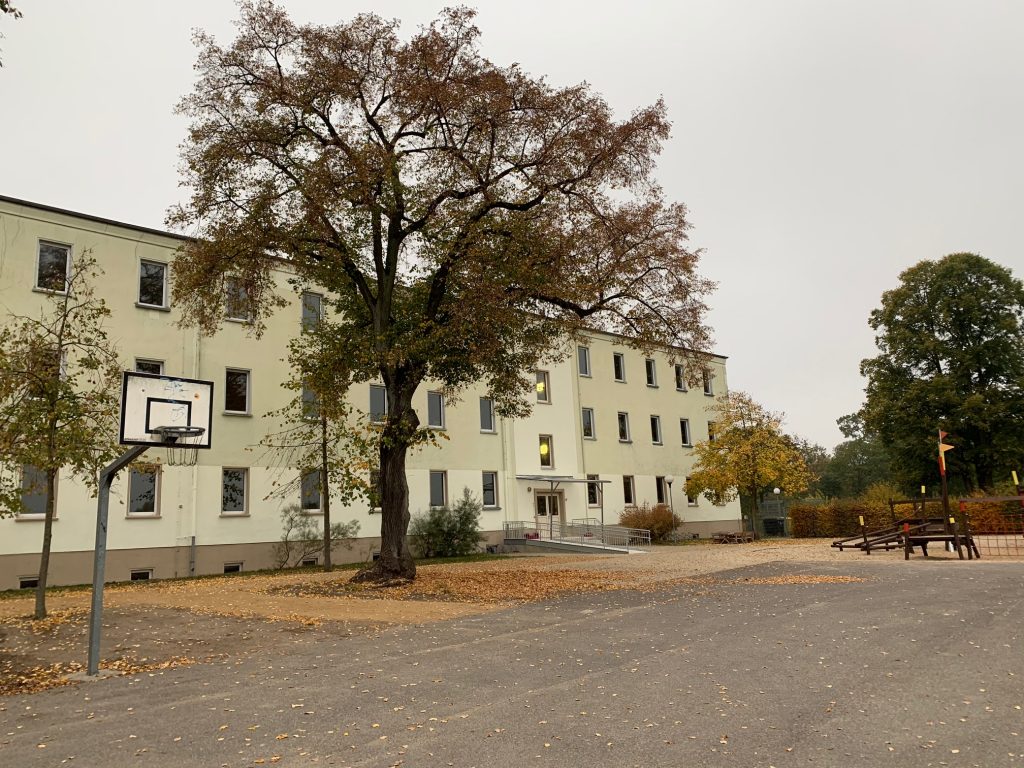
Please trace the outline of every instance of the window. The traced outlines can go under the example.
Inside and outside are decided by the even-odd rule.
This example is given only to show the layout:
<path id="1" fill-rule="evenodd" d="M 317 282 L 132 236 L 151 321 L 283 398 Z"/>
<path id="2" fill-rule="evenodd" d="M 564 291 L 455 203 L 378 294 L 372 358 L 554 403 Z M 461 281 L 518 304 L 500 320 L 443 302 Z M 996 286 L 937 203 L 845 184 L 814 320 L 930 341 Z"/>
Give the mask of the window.
<path id="1" fill-rule="evenodd" d="M 235 562 L 233 563 L 225 563 L 223 567 L 223 573 L 227 574 L 230 573 L 238 573 L 242 571 L 242 562 Z"/>
<path id="2" fill-rule="evenodd" d="M 595 474 L 587 474 L 587 480 L 592 482 L 587 482 L 587 501 L 588 507 L 600 507 L 600 485 L 597 481 L 599 480 L 599 476 Z"/>
<path id="3" fill-rule="evenodd" d="M 666 482 L 664 476 L 656 476 L 656 498 L 658 504 L 666 504 L 667 499 Z"/>
<path id="4" fill-rule="evenodd" d="M 538 403 L 551 403 L 549 375 L 547 371 L 536 371 L 536 394 Z"/>
<path id="5" fill-rule="evenodd" d="M 620 442 L 629 442 L 630 440 L 629 420 L 628 413 L 622 412 L 618 412 L 618 433 Z"/>
<path id="6" fill-rule="evenodd" d="M 322 508 L 321 503 L 320 472 L 315 470 L 304 473 L 301 478 L 301 482 L 300 501 L 303 512 L 308 513 L 319 513 Z"/>
<path id="7" fill-rule="evenodd" d="M 308 557 L 301 560 L 301 567 L 311 567 L 319 565 L 319 557 Z"/>
<path id="8" fill-rule="evenodd" d="M 674 367 L 675 379 L 675 384 L 676 390 L 684 392 L 687 391 L 687 387 L 684 367 L 680 364 L 676 364 Z"/>
<path id="9" fill-rule="evenodd" d="M 252 319 L 251 303 L 248 291 L 241 280 L 236 277 L 228 277 L 225 281 L 225 315 L 227 319 L 249 323 Z"/>
<path id="10" fill-rule="evenodd" d="M 26 589 L 39 587 L 38 586 L 39 581 L 37 576 L 27 576 L 23 577 L 19 577 L 19 589 Z"/>
<path id="11" fill-rule="evenodd" d="M 129 478 L 129 500 L 127 512 L 128 516 L 159 516 L 158 500 L 159 496 L 159 485 L 158 468 L 154 465 L 147 465 L 141 464 L 131 467 Z"/>
<path id="12" fill-rule="evenodd" d="M 589 348 L 584 346 L 578 346 L 577 350 L 578 368 L 579 375 L 587 377 L 591 377 L 591 369 Z"/>
<path id="13" fill-rule="evenodd" d="M 318 326 L 322 318 L 322 312 L 323 300 L 321 295 L 315 293 L 305 292 L 302 295 L 302 317 L 301 322 L 303 330 L 312 330 Z"/>
<path id="14" fill-rule="evenodd" d="M 592 408 L 582 408 L 581 414 L 582 416 L 582 436 L 586 439 L 595 439 L 596 435 L 594 415 L 594 412 Z"/>
<path id="15" fill-rule="evenodd" d="M 130 581 L 147 580 L 151 580 L 153 575 L 153 569 L 132 569 L 130 572 Z"/>
<path id="16" fill-rule="evenodd" d="M 443 394 L 439 392 L 428 392 L 427 396 L 428 404 L 428 427 L 445 429 L 444 406 Z"/>
<path id="17" fill-rule="evenodd" d="M 228 368 L 226 372 L 225 385 L 225 411 L 230 413 L 249 414 L 249 400 L 250 372 L 246 370 Z"/>
<path id="18" fill-rule="evenodd" d="M 633 476 L 623 476 L 623 485 L 624 503 L 627 505 L 633 505 L 635 502 L 635 495 L 634 480 Z"/>
<path id="19" fill-rule="evenodd" d="M 46 512 L 46 487 L 47 481 L 46 472 L 34 466 L 26 464 L 22 466 L 21 494 L 22 510 L 19 516 L 30 517 L 44 517 Z"/>
<path id="20" fill-rule="evenodd" d="M 62 292 L 66 291 L 69 271 L 71 250 L 70 246 L 44 242 L 39 242 L 36 281 L 36 289 L 57 292 Z"/>
<path id="21" fill-rule="evenodd" d="M 167 304 L 166 288 L 167 284 L 167 265 L 159 262 L 140 261 L 138 304 L 153 307 L 166 308 Z"/>
<path id="22" fill-rule="evenodd" d="M 613 353 L 614 380 L 621 382 L 625 382 L 625 364 L 624 355 L 621 353 Z"/>
<path id="23" fill-rule="evenodd" d="M 432 471 L 429 473 L 430 491 L 430 506 L 435 507 L 442 507 L 446 505 L 447 499 L 447 491 L 446 472 L 442 471 Z"/>
<path id="24" fill-rule="evenodd" d="M 370 397 L 369 408 L 370 420 L 374 423 L 381 423 L 386 420 L 388 411 L 387 402 L 387 395 L 385 387 L 380 385 L 370 385 L 369 389 Z"/>
<path id="25" fill-rule="evenodd" d="M 662 436 L 660 416 L 654 415 L 650 415 L 650 426 L 652 443 L 656 445 L 662 445 Z"/>
<path id="26" fill-rule="evenodd" d="M 483 432 L 495 432 L 495 417 L 493 404 L 493 400 L 488 397 L 482 397 L 479 399 L 480 421 L 480 430 Z"/>
<path id="27" fill-rule="evenodd" d="M 646 382 L 648 387 L 657 387 L 656 368 L 656 361 L 652 359 L 646 359 L 645 364 Z"/>
<path id="28" fill-rule="evenodd" d="M 553 468 L 553 447 L 552 436 L 548 435 L 539 435 L 539 446 L 540 466 L 543 468 Z"/>
<path id="29" fill-rule="evenodd" d="M 482 499 L 484 507 L 497 507 L 498 502 L 497 487 L 497 472 L 482 472 Z"/>
<path id="30" fill-rule="evenodd" d="M 691 446 L 689 424 L 688 419 L 680 419 L 679 421 L 682 446 Z"/>
<path id="31" fill-rule="evenodd" d="M 689 489 L 689 483 L 690 479 L 688 476 L 686 479 L 686 486 L 687 502 L 688 506 L 698 506 L 698 499 L 696 495 L 691 493 Z"/>
<path id="32" fill-rule="evenodd" d="M 379 469 L 371 469 L 369 477 L 369 498 L 371 505 L 371 511 L 379 511 L 381 507 L 382 492 L 381 487 L 381 474 Z"/>
<path id="33" fill-rule="evenodd" d="M 708 421 L 708 441 L 712 442 L 716 439 L 715 432 L 715 423 Z"/>
<path id="34" fill-rule="evenodd" d="M 135 362 L 135 371 L 145 373 L 159 375 L 163 375 L 164 365 L 163 361 L 137 358 Z"/>
<path id="35" fill-rule="evenodd" d="M 301 405 L 303 418 L 310 420 L 320 419 L 319 399 L 316 393 L 305 384 L 303 384 L 301 392 Z"/>
<path id="36" fill-rule="evenodd" d="M 243 515 L 247 513 L 247 488 L 248 470 L 244 468 L 224 468 L 222 472 L 222 515 Z"/>
<path id="37" fill-rule="evenodd" d="M 713 396 L 713 375 L 708 371 L 703 371 L 703 390 L 705 395 L 709 396 Z"/>

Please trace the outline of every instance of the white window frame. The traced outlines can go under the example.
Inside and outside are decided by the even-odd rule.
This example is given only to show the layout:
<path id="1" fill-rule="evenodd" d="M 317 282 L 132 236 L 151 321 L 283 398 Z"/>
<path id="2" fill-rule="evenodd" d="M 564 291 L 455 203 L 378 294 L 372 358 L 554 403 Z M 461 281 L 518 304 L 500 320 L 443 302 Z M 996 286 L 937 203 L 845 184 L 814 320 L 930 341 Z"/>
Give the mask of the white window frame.
<path id="1" fill-rule="evenodd" d="M 67 285 L 70 275 L 72 267 L 72 259 L 73 245 L 66 243 L 62 243 L 51 240 L 46 240 L 40 239 L 37 244 L 33 285 L 33 290 L 51 294 L 63 294 L 67 292 Z M 59 290 L 43 287 L 39 285 L 40 269 L 41 264 L 40 260 L 42 247 L 45 245 L 52 247 L 65 249 L 66 253 L 65 266 L 65 289 Z"/>
<path id="2" fill-rule="evenodd" d="M 634 506 L 636 505 L 636 489 L 634 476 L 630 475 L 623 475 L 623 484 L 624 504 Z"/>
<path id="3" fill-rule="evenodd" d="M 625 383 L 626 381 L 626 369 L 624 353 L 615 352 L 613 355 L 613 377 L 616 382 Z M 621 370 L 621 376 L 618 375 Z"/>
<path id="4" fill-rule="evenodd" d="M 46 489 L 44 485 L 37 493 L 43 498 L 43 511 L 38 513 L 31 513 L 19 511 L 17 518 L 23 520 L 45 520 L 45 497 Z M 19 469 L 19 487 L 20 499 L 24 499 L 25 493 L 25 466 L 35 466 L 31 465 L 22 464 Z M 54 519 L 57 519 L 58 502 L 59 492 L 59 472 L 55 479 L 54 496 Z M 37 467 L 33 467 L 44 476 L 45 483 L 45 471 Z"/>
<path id="5" fill-rule="evenodd" d="M 535 387 L 537 403 L 544 404 L 551 404 L 552 400 L 551 394 L 550 377 L 548 370 L 535 370 Z"/>
<path id="6" fill-rule="evenodd" d="M 245 288 L 240 278 L 228 275 L 225 279 L 224 304 L 224 316 L 227 321 L 241 323 L 252 323 L 253 317 L 251 298 Z M 244 304 L 245 316 L 232 315 L 231 312 L 238 307 L 232 307 L 232 295 L 238 292 L 244 294 L 245 300 Z"/>
<path id="7" fill-rule="evenodd" d="M 440 508 L 448 505 L 448 484 L 447 471 L 441 470 L 430 470 L 428 478 L 428 500 L 430 508 Z M 442 495 L 442 504 L 434 504 L 433 492 L 434 477 L 440 474 L 442 481 L 441 489 Z"/>
<path id="8" fill-rule="evenodd" d="M 713 383 L 714 375 L 709 371 L 705 371 L 703 374 L 703 391 L 705 396 L 714 397 L 714 390 Z"/>
<path id="9" fill-rule="evenodd" d="M 223 564 L 223 574 L 234 573 L 241 573 L 243 570 L 244 561 L 234 561 L 232 562 L 227 562 Z"/>
<path id="10" fill-rule="evenodd" d="M 244 517 L 249 515 L 250 493 L 250 468 L 244 467 L 226 466 L 222 468 L 221 499 L 221 517 Z M 224 510 L 224 503 L 225 476 L 227 472 L 242 472 L 242 510 Z"/>
<path id="11" fill-rule="evenodd" d="M 427 396 L 427 424 L 428 428 L 439 429 L 446 429 L 445 406 L 444 396 L 442 392 L 438 391 L 428 391 Z M 433 423 L 431 417 L 431 399 L 435 397 L 439 407 L 440 414 L 439 423 Z"/>
<path id="12" fill-rule="evenodd" d="M 715 422 L 710 421 L 707 422 L 708 430 L 708 442 L 714 442 L 716 439 L 715 428 Z"/>
<path id="13" fill-rule="evenodd" d="M 686 491 L 687 497 L 687 505 L 690 507 L 697 507 L 699 504 L 699 498 L 695 495 L 691 495 L 688 489 L 688 485 L 690 478 L 686 476 L 686 481 L 687 487 Z"/>
<path id="14" fill-rule="evenodd" d="M 668 487 L 664 476 L 655 476 L 656 494 L 656 503 L 660 505 L 668 505 Z"/>
<path id="15" fill-rule="evenodd" d="M 596 440 L 596 420 L 593 408 L 587 407 L 581 407 L 581 434 L 583 439 L 588 440 Z M 590 428 L 590 435 L 587 434 L 587 414 L 589 414 Z"/>
<path id="16" fill-rule="evenodd" d="M 685 369 L 682 364 L 675 364 L 674 368 L 675 382 L 676 390 L 680 392 L 686 392 L 688 391 L 686 379 Z"/>
<path id="17" fill-rule="evenodd" d="M 649 418 L 651 430 L 652 444 L 657 445 L 663 445 L 663 434 L 660 416 L 651 414 Z"/>
<path id="18" fill-rule="evenodd" d="M 136 307 L 148 309 L 160 309 L 165 310 L 169 309 L 168 294 L 169 263 L 153 259 L 140 259 L 139 261 L 136 303 Z M 142 286 L 142 273 L 145 265 L 159 266 L 163 269 L 163 273 L 161 303 L 157 304 L 152 304 L 147 302 L 143 302 L 141 294 Z"/>
<path id="19" fill-rule="evenodd" d="M 657 368 L 655 359 L 651 358 L 645 358 L 645 371 L 646 383 L 648 387 L 654 388 L 658 388 L 657 377 Z"/>
<path id="20" fill-rule="evenodd" d="M 589 474 L 586 476 L 587 482 L 586 486 L 587 502 L 587 508 L 599 508 L 601 505 L 601 500 L 602 490 L 599 481 L 601 476 L 597 474 Z M 594 500 L 591 501 L 590 493 L 592 489 L 595 491 Z"/>
<path id="21" fill-rule="evenodd" d="M 153 580 L 154 572 L 154 568 L 137 568 L 135 569 L 130 569 L 130 581 L 134 581 Z"/>
<path id="22" fill-rule="evenodd" d="M 489 397 L 480 397 L 479 399 L 481 408 L 480 413 L 481 418 L 480 429 L 480 433 L 491 434 L 496 434 L 496 427 L 497 425 L 493 399 Z M 483 423 L 483 405 L 486 400 L 490 423 L 490 428 L 485 427 Z"/>
<path id="23" fill-rule="evenodd" d="M 577 370 L 579 375 L 588 378 L 592 377 L 590 350 L 588 346 L 577 345 Z"/>
<path id="24" fill-rule="evenodd" d="M 617 422 L 618 438 L 620 443 L 628 443 L 632 442 L 631 437 L 631 432 L 628 412 L 617 412 Z M 623 437 L 623 426 L 625 426 L 625 437 Z"/>
<path id="25" fill-rule="evenodd" d="M 368 416 L 371 423 L 378 424 L 382 424 L 386 422 L 389 411 L 389 405 L 386 387 L 380 384 L 369 384 L 369 399 Z M 376 414 L 373 411 L 373 393 L 376 389 L 383 393 L 383 398 L 384 406 L 382 418 L 376 418 Z"/>
<path id="26" fill-rule="evenodd" d="M 250 369 L 246 369 L 231 367 L 225 367 L 225 385 L 224 414 L 237 416 L 242 414 L 247 416 L 252 414 L 252 373 Z M 244 374 L 246 378 L 246 396 L 245 410 L 234 410 L 228 408 L 228 394 L 229 392 L 227 383 L 229 374 Z"/>
<path id="27" fill-rule="evenodd" d="M 162 475 L 160 464 L 145 464 L 146 470 L 154 476 L 154 496 L 152 512 L 132 512 L 133 497 L 132 488 L 132 479 L 135 473 L 144 471 L 138 466 L 129 466 L 128 481 L 128 492 L 126 508 L 126 517 L 134 519 L 141 518 L 157 518 L 161 516 L 161 497 Z"/>
<path id="28" fill-rule="evenodd" d="M 158 366 L 159 370 L 154 375 L 164 375 L 165 365 L 165 361 L 147 358 L 135 358 L 134 370 L 137 372 L 152 373 L 151 371 L 144 371 L 139 368 L 139 364 L 146 364 Z"/>
<path id="29" fill-rule="evenodd" d="M 381 473 L 379 468 L 370 469 L 369 476 L 368 486 L 370 490 L 370 502 L 371 506 L 370 511 L 371 514 L 382 512 Z"/>
<path id="30" fill-rule="evenodd" d="M 300 325 L 303 330 L 310 330 L 320 324 L 323 318 L 323 306 L 324 296 L 319 293 L 311 291 L 302 291 L 300 298 Z M 315 321 L 308 321 L 306 317 L 307 301 L 308 297 L 317 299 L 317 315 Z"/>
<path id="31" fill-rule="evenodd" d="M 692 435 L 688 418 L 679 418 L 680 426 L 680 435 L 681 439 L 685 437 L 682 443 L 682 447 L 692 447 Z"/>
<path id="32" fill-rule="evenodd" d="M 482 471 L 481 479 L 482 483 L 481 490 L 482 490 L 481 497 L 484 509 L 500 509 L 498 483 L 498 472 L 494 471 Z M 493 479 L 493 499 L 489 505 L 486 501 L 486 478 L 489 474 Z"/>
<path id="33" fill-rule="evenodd" d="M 553 436 L 549 434 L 540 434 L 538 437 L 538 456 L 541 469 L 555 469 L 553 442 Z M 548 449 L 547 458 L 547 462 L 545 465 L 545 455 L 542 450 L 546 442 Z"/>
<path id="34" fill-rule="evenodd" d="M 300 496 L 299 505 L 302 513 L 306 515 L 323 515 L 323 493 L 320 487 L 319 470 L 313 470 L 301 474 L 299 484 Z M 315 487 L 318 504 L 316 507 L 307 507 L 306 504 L 307 477 L 314 476 L 316 480 Z"/>

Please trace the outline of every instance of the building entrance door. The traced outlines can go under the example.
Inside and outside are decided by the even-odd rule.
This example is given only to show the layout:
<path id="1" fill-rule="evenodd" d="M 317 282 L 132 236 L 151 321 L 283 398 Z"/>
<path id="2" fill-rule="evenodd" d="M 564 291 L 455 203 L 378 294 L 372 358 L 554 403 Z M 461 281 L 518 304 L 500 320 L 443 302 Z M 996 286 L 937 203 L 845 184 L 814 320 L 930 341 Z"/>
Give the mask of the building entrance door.
<path id="1" fill-rule="evenodd" d="M 538 492 L 536 494 L 535 524 L 542 537 L 551 538 L 562 533 L 562 501 L 560 492 Z"/>

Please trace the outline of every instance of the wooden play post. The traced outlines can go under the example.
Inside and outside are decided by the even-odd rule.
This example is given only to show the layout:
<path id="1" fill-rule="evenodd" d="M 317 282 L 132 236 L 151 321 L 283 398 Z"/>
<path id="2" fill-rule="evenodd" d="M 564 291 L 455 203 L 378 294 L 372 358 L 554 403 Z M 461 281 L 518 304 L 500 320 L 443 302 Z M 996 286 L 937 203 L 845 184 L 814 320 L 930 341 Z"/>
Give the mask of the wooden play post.
<path id="1" fill-rule="evenodd" d="M 912 548 L 910 540 L 910 523 L 903 523 L 904 543 L 904 548 L 905 560 L 909 560 L 911 554 Z"/>
<path id="2" fill-rule="evenodd" d="M 868 538 L 866 530 L 864 515 L 861 515 L 858 517 L 864 544 L 865 553 L 870 556 L 870 546 L 868 543 Z"/>

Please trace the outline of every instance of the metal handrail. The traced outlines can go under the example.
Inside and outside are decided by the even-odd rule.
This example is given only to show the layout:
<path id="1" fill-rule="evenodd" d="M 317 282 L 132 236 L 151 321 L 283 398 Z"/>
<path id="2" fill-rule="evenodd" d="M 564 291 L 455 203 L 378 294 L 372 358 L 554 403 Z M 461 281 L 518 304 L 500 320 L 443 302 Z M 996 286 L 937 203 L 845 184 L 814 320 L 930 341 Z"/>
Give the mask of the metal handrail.
<path id="1" fill-rule="evenodd" d="M 651 532 L 646 529 L 629 528 L 615 525 L 602 525 L 596 521 L 587 518 L 562 525 L 552 526 L 546 529 L 532 521 L 505 521 L 504 526 L 505 539 L 528 540 L 532 539 L 597 546 L 605 546 L 629 549 L 649 549 L 651 545 Z"/>

